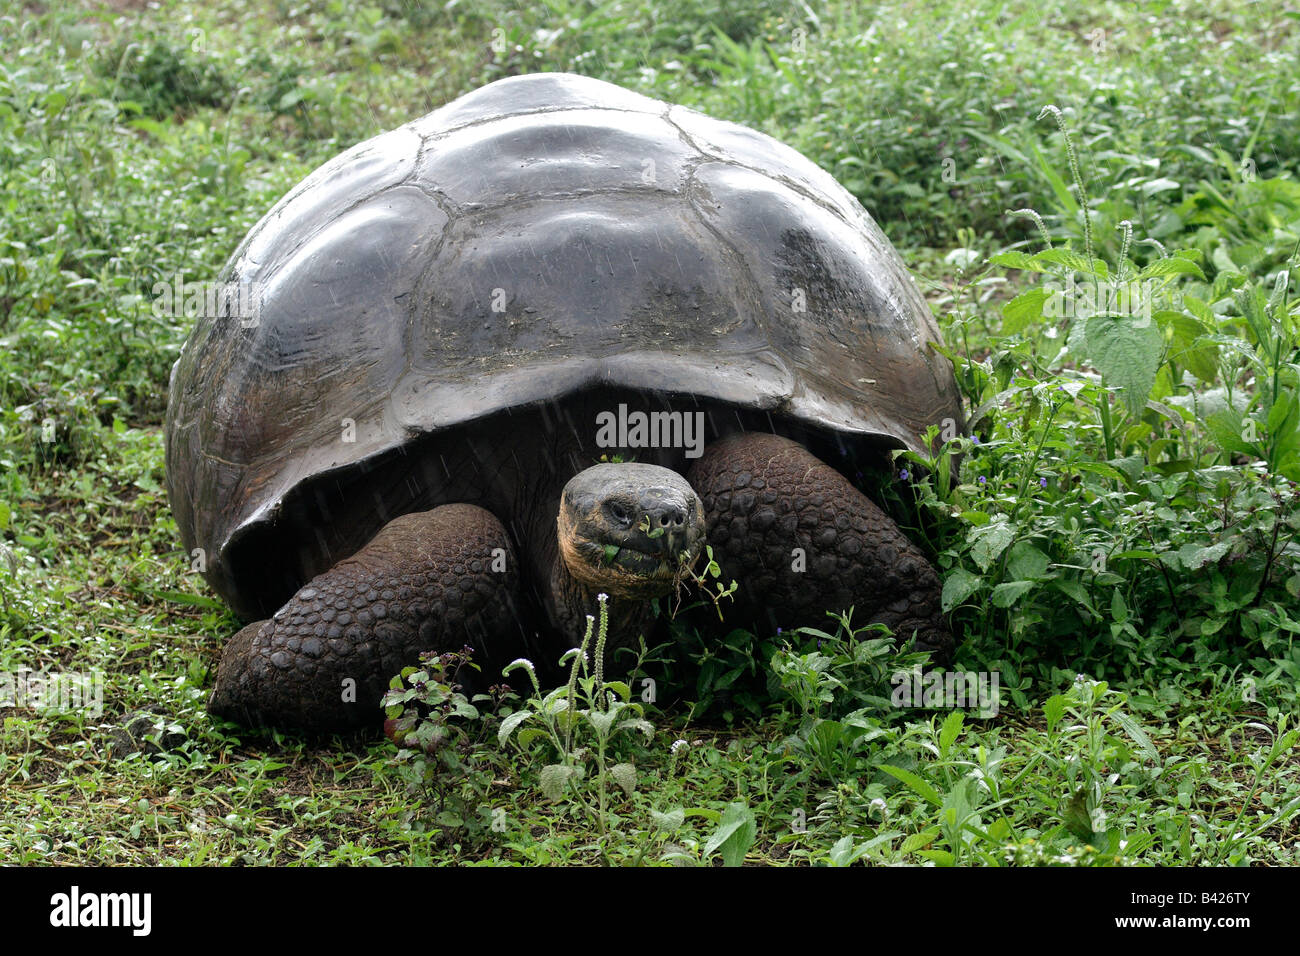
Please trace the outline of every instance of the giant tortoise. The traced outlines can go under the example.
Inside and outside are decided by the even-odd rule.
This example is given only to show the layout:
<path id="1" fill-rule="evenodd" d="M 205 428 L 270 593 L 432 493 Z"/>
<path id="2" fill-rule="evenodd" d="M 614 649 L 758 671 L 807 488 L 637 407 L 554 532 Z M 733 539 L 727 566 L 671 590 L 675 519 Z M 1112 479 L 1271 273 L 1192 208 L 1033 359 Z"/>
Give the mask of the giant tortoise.
<path id="1" fill-rule="evenodd" d="M 962 422 L 951 365 L 929 347 L 940 338 L 933 318 L 885 236 L 852 196 L 810 160 L 763 134 L 579 75 L 539 74 L 502 79 L 338 155 L 285 196 L 244 239 L 220 277 L 223 307 L 199 319 L 172 373 L 166 435 L 168 495 L 186 548 L 203 558 L 206 580 L 248 624 L 225 646 L 208 709 L 233 720 L 326 732 L 372 724 L 390 677 L 425 651 L 470 648 L 488 676 L 520 655 L 551 662 L 579 640 L 603 593 L 611 616 L 608 650 L 631 643 L 651 625 L 651 598 L 668 593 L 706 542 L 740 590 L 727 624 L 770 628 L 820 622 L 826 611 L 856 607 L 855 620 L 881 622 L 943 659 L 954 644 L 941 612 L 939 578 L 922 554 L 846 475 L 889 446 L 921 450 L 927 425 Z"/>

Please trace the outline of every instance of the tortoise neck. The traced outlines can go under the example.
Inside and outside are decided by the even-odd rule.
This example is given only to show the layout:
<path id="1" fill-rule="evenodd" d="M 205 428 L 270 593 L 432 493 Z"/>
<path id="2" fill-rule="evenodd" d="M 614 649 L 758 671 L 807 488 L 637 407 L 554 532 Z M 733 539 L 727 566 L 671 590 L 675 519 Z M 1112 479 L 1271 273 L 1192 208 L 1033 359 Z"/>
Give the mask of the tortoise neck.
<path id="1" fill-rule="evenodd" d="M 573 477 L 597 462 L 596 458 L 573 433 L 558 430 L 546 436 L 552 453 L 547 456 L 545 480 L 537 483 L 538 498 L 515 509 L 515 514 L 524 516 L 523 539 L 523 559 L 528 565 L 529 579 L 538 583 L 540 603 L 550 624 L 563 638 L 562 650 L 580 645 L 585 634 L 588 614 L 598 619 L 600 608 L 597 590 L 578 580 L 569 570 L 560 553 L 557 525 L 563 488 Z M 643 633 L 652 616 L 649 600 L 610 595 L 607 601 L 608 624 L 606 665 L 608 673 L 613 665 L 613 650 L 621 646 L 635 647 L 638 634 Z M 589 660 L 593 659 L 594 645 L 589 651 Z"/>
<path id="2" fill-rule="evenodd" d="M 597 592 L 581 582 L 570 573 L 557 550 L 551 568 L 547 611 L 552 621 L 562 632 L 570 647 L 580 646 L 586 632 L 588 614 L 599 621 L 600 604 Z M 616 667 L 625 668 L 631 661 L 614 659 L 615 651 L 620 648 L 636 648 L 638 636 L 644 634 L 652 621 L 653 613 L 650 601 L 642 598 L 624 598 L 609 596 L 606 602 L 608 621 L 606 639 L 605 674 L 613 676 Z M 598 632 L 593 631 L 587 659 L 593 662 Z"/>

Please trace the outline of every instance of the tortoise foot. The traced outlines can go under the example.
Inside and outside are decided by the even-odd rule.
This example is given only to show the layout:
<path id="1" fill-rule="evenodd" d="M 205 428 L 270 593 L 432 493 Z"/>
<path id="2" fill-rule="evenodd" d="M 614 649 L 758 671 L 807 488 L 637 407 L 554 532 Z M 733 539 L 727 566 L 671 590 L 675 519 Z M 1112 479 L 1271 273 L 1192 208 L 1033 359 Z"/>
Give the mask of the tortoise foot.
<path id="1" fill-rule="evenodd" d="M 214 715 L 247 725 L 268 725 L 322 732 L 382 726 L 381 699 L 391 680 L 404 666 L 416 664 L 420 653 L 473 647 L 475 662 L 496 659 L 519 642 L 515 597 L 519 572 L 506 530 L 492 514 L 477 506 L 454 504 L 393 519 L 362 550 L 305 584 L 271 619 L 250 624 L 235 635 L 224 650 L 207 710 Z"/>
<path id="2" fill-rule="evenodd" d="M 858 622 L 887 624 L 902 641 L 915 639 L 917 649 L 929 651 L 937 664 L 950 661 L 955 643 L 941 611 L 941 581 L 935 570 L 883 511 L 834 469 L 794 442 L 781 436 L 751 433 L 728 438 L 709 446 L 687 475 L 703 502 L 709 542 L 726 578 L 739 581 L 741 608 L 773 628 L 821 624 L 825 614 L 855 608 Z"/>

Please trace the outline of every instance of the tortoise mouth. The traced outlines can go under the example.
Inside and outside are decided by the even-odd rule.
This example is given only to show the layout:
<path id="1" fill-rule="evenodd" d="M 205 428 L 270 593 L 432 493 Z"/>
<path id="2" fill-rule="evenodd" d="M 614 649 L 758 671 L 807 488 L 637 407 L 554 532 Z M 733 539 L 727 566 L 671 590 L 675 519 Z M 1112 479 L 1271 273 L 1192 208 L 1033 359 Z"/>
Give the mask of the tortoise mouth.
<path id="1" fill-rule="evenodd" d="M 562 495 L 557 524 L 560 553 L 569 572 L 582 584 L 617 597 L 652 597 L 668 593 L 701 550 L 705 530 L 702 504 L 683 477 L 667 469 L 641 464 L 601 464 L 585 470 L 568 482 Z"/>
<path id="2" fill-rule="evenodd" d="M 652 553 L 630 546 L 590 540 L 579 540 L 573 549 L 579 561 L 568 562 L 571 572 L 589 586 L 609 591 L 618 596 L 652 596 L 669 591 L 677 577 L 681 563 L 668 554 Z"/>
<path id="3" fill-rule="evenodd" d="M 673 577 L 684 556 L 689 556 L 695 548 L 694 544 L 685 540 L 683 536 L 665 537 L 670 543 L 664 546 L 649 548 L 633 541 L 615 540 L 605 537 L 594 539 L 578 536 L 574 548 L 585 564 L 620 568 L 653 576 Z"/>

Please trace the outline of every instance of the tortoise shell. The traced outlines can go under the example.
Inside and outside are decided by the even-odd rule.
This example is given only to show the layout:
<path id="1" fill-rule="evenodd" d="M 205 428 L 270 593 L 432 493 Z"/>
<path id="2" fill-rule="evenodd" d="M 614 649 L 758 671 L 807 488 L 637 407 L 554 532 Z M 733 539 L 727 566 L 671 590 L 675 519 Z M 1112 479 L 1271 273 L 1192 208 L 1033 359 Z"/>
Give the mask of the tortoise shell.
<path id="1" fill-rule="evenodd" d="M 422 437 L 482 422 L 494 414 L 607 386 L 691 396 L 777 415 L 807 427 L 921 449 L 925 428 L 962 415 L 950 364 L 927 346 L 941 339 L 933 317 L 886 237 L 853 197 L 813 162 L 764 134 L 582 76 L 536 73 L 497 81 L 406 125 L 358 144 L 317 169 L 270 210 L 239 246 L 217 282 L 229 295 L 217 313 L 200 317 L 172 372 L 166 430 L 168 493 L 186 549 L 203 548 L 207 580 L 244 617 L 264 614 L 298 584 L 363 542 L 404 507 L 392 476 L 372 494 L 374 517 L 349 516 L 344 537 L 297 529 L 270 555 L 267 543 L 287 500 L 315 482 L 364 482 L 365 469 Z"/>

